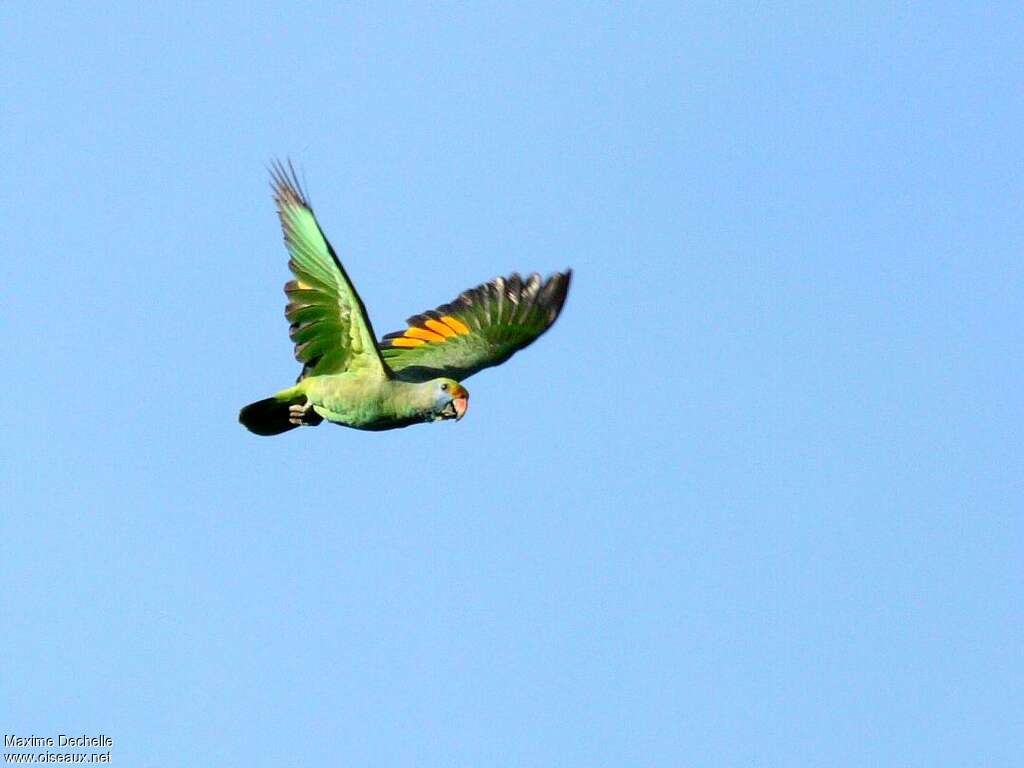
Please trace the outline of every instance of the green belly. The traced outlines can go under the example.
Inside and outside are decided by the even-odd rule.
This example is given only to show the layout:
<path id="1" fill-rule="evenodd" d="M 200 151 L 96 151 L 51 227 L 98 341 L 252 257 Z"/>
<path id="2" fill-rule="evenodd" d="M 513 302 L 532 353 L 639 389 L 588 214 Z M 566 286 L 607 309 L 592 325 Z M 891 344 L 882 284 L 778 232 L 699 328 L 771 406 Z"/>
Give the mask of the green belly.
<path id="1" fill-rule="evenodd" d="M 425 417 L 407 401 L 405 389 L 411 386 L 404 383 L 388 381 L 366 381 L 364 377 L 346 374 L 312 377 L 304 381 L 305 393 L 315 412 L 330 422 L 358 429 L 378 431 L 397 428 L 424 421 Z"/>

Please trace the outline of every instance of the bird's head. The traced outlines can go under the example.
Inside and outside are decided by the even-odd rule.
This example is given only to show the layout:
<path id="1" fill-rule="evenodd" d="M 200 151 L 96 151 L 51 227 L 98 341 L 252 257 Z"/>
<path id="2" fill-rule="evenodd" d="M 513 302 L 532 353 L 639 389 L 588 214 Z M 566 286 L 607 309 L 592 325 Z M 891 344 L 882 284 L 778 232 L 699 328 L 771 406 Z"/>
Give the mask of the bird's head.
<path id="1" fill-rule="evenodd" d="M 433 420 L 461 419 L 465 414 L 468 407 L 469 392 L 453 379 L 441 378 L 430 381 L 428 385 L 434 389 L 434 401 Z"/>

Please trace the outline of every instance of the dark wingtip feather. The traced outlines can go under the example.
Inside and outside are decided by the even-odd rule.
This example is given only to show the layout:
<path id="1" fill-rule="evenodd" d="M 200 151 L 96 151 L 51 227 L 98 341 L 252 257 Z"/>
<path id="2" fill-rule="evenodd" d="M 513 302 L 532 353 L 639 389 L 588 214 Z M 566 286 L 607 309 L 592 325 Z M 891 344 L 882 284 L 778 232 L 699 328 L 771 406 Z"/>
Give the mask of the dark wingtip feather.
<path id="1" fill-rule="evenodd" d="M 311 208 L 308 198 L 298 177 L 291 159 L 287 159 L 287 167 L 280 159 L 276 159 L 271 162 L 269 169 L 271 180 L 271 188 L 274 194 L 274 199 L 279 208 L 284 204 L 297 204 L 307 208 Z"/>
<path id="2" fill-rule="evenodd" d="M 422 325 L 426 317 L 438 314 L 454 314 L 475 306 L 479 307 L 508 300 L 522 311 L 537 303 L 551 315 L 549 324 L 555 320 L 566 299 L 573 273 L 570 267 L 563 272 L 554 272 L 545 280 L 536 272 L 530 274 L 525 280 L 515 271 L 507 277 L 497 277 L 464 292 L 451 302 L 432 311 L 412 316 L 407 321 L 409 325 Z"/>
<path id="3" fill-rule="evenodd" d="M 545 314 L 545 330 L 551 327 L 557 319 L 564 305 L 571 280 L 571 269 L 563 273 L 557 272 L 548 277 L 540 287 L 535 296 L 535 303 Z"/>

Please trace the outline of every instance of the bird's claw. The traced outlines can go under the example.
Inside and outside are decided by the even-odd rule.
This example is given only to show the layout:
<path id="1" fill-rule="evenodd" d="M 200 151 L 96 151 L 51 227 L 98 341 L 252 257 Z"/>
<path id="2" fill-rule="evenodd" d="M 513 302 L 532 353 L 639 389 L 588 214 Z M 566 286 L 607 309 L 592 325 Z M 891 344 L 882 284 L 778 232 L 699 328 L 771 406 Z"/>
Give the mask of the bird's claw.
<path id="1" fill-rule="evenodd" d="M 293 405 L 289 406 L 289 422 L 294 425 L 299 426 L 316 426 L 322 421 L 322 417 L 314 411 L 312 403 L 308 402 L 300 405 Z"/>

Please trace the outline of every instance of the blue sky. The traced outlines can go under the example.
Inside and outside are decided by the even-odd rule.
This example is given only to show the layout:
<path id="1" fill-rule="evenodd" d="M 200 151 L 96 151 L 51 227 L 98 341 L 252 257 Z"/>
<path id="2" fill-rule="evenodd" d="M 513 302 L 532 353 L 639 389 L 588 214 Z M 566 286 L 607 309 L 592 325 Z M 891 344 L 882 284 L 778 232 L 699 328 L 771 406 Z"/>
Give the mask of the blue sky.
<path id="1" fill-rule="evenodd" d="M 1018 4 L 720 4 L 226 5 L 200 10 L 121 3 L 89 8 L 20 3 L 5 9 L 2 30 L 3 375 L 10 398 L 0 414 L 2 563 L 0 729 L 16 734 L 107 733 L 114 765 L 617 766 L 1008 766 L 1020 763 L 1021 689 L 1022 161 L 1024 16 Z M 327 426 L 260 440 L 236 424 L 237 408 L 292 382 L 296 371 L 282 313 L 286 258 L 269 196 L 267 164 L 281 155 L 296 161 L 321 219 L 382 332 L 498 273 L 576 269 L 563 318 L 535 347 L 468 381 L 473 403 L 465 420 L 373 435 Z"/>

